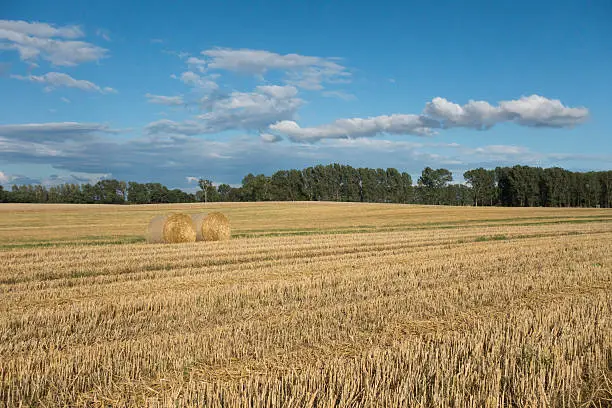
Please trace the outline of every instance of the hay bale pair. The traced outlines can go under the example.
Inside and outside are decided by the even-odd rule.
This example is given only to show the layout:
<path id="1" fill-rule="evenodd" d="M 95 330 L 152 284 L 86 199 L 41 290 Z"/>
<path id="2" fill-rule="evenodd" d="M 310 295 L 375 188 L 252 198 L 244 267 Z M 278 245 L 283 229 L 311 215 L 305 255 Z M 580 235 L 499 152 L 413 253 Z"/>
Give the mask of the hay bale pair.
<path id="1" fill-rule="evenodd" d="M 195 214 L 191 216 L 179 213 L 167 215 L 161 215 L 152 219 L 147 229 L 146 238 L 148 243 L 184 243 L 200 241 L 220 241 L 229 240 L 231 232 L 229 221 L 226 216 L 219 212 L 215 212 L 207 214 Z"/>

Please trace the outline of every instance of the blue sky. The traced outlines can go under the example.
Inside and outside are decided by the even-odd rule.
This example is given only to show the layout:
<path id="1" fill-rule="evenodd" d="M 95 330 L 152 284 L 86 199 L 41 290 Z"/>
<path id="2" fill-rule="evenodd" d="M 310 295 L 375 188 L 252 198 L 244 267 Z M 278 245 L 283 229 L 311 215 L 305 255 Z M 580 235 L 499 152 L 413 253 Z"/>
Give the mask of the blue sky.
<path id="1" fill-rule="evenodd" d="M 574 170 L 612 169 L 612 140 L 609 129 L 612 87 L 612 6 L 609 1 L 389 2 L 333 1 L 188 2 L 110 1 L 26 1 L 4 3 L 0 23 L 0 184 L 31 182 L 54 183 L 93 181 L 106 177 L 138 181 L 159 181 L 171 187 L 194 188 L 192 177 L 206 177 L 217 183 L 238 184 L 244 175 L 335 162 L 368 167 L 395 167 L 416 177 L 425 166 L 449 168 L 458 181 L 465 169 L 519 164 L 562 167 Z"/>

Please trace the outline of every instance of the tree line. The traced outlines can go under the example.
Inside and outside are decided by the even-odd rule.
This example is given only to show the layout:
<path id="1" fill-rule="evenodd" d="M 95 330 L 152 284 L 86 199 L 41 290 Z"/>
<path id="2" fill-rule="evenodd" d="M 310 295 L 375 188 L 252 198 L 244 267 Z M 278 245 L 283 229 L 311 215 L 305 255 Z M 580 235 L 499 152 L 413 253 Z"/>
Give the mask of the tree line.
<path id="1" fill-rule="evenodd" d="M 128 204 L 239 201 L 331 201 L 489 206 L 601 207 L 612 208 L 612 171 L 586 172 L 572 172 L 558 167 L 546 168 L 524 166 L 498 167 L 493 170 L 481 168 L 466 171 L 463 175 L 466 184 L 453 184 L 453 174 L 447 169 L 425 167 L 415 185 L 410 175 L 393 168 L 381 169 L 359 168 L 338 164 L 312 166 L 301 170 L 280 170 L 270 176 L 247 174 L 239 187 L 222 184 L 215 186 L 210 180 L 200 179 L 198 184 L 200 189 L 195 194 L 187 193 L 179 189 L 170 189 L 159 183 L 142 183 L 113 180 L 102 180 L 94 184 L 66 184 L 50 187 L 39 185 L 13 185 L 10 190 L 4 190 L 0 185 L 0 202 L 39 203 L 81 203 Z"/>

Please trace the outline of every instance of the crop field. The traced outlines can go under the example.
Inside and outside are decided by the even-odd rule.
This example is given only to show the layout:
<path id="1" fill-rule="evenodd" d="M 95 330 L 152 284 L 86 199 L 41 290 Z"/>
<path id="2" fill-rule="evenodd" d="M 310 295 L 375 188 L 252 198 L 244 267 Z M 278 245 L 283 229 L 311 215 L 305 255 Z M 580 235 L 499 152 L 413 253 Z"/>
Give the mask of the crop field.
<path id="1" fill-rule="evenodd" d="M 608 407 L 612 405 L 612 210 L 604 209 L 490 208 L 332 203 L 231 203 L 127 206 L 0 204 L 0 407 L 39 406 L 181 407 L 186 406 L 264 407 Z M 189 213 L 222 211 L 232 222 L 231 241 L 165 245 L 144 243 L 144 230 L 151 217 L 174 210 Z"/>

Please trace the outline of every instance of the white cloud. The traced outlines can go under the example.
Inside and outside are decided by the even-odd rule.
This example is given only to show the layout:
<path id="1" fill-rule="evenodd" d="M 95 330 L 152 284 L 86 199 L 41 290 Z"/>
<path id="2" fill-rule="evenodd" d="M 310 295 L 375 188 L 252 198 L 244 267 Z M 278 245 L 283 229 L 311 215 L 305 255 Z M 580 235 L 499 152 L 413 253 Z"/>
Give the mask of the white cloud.
<path id="1" fill-rule="evenodd" d="M 61 97 L 60 100 L 65 103 L 71 103 L 70 99 L 69 99 L 65 97 Z"/>
<path id="2" fill-rule="evenodd" d="M 293 118 L 304 102 L 296 97 L 297 89 L 291 86 L 259 86 L 251 93 L 233 92 L 227 97 L 213 101 L 210 107 L 210 112 L 200 115 L 199 119 L 205 121 L 210 128 L 218 131 L 232 129 L 258 130 L 263 129 L 275 122 Z"/>
<path id="3" fill-rule="evenodd" d="M 189 57 L 186 62 L 190 70 L 197 70 L 201 72 L 205 72 L 207 63 L 206 60 L 200 59 L 196 57 Z"/>
<path id="4" fill-rule="evenodd" d="M 263 142 L 268 143 L 274 143 L 278 142 L 282 140 L 282 137 L 280 136 L 268 133 L 261 133 L 260 136 L 260 138 Z"/>
<path id="5" fill-rule="evenodd" d="M 584 122 L 588 119 L 589 111 L 585 107 L 572 108 L 564 106 L 559 100 L 553 100 L 537 95 L 532 95 L 527 97 L 523 97 L 518 100 L 504 101 L 500 102 L 500 108 L 514 121 L 519 124 L 529 126 L 562 127 L 570 127 Z"/>
<path id="6" fill-rule="evenodd" d="M 217 83 L 213 81 L 211 77 L 201 76 L 191 71 L 187 71 L 182 73 L 179 79 L 187 85 L 203 90 L 213 91 L 219 88 Z M 176 75 L 172 77 L 177 78 Z"/>
<path id="7" fill-rule="evenodd" d="M 493 106 L 485 101 L 470 101 L 462 106 L 440 97 L 435 98 L 427 104 L 424 110 L 424 114 L 429 115 L 433 118 L 440 120 L 444 127 L 467 127 L 479 129 L 487 129 L 499 123 L 506 122 L 513 122 L 523 126 L 546 127 L 570 127 L 582 123 L 587 120 L 589 113 L 585 107 L 573 108 L 566 107 L 558 100 L 553 100 L 537 95 L 532 95 L 527 97 L 522 97 L 518 100 L 501 101 L 498 106 Z"/>
<path id="8" fill-rule="evenodd" d="M 194 182 L 198 182 L 199 179 L 196 177 L 192 176 L 188 176 L 184 178 L 187 180 L 185 181 L 190 184 Z"/>
<path id="9" fill-rule="evenodd" d="M 79 38 L 85 36 L 79 26 L 68 26 L 56 28 L 55 26 L 46 23 L 34 22 L 29 22 L 17 20 L 0 20 L 0 29 L 31 35 L 38 37 L 59 37 L 71 39 Z"/>
<path id="10" fill-rule="evenodd" d="M 471 127 L 480 129 L 485 128 L 489 128 L 503 119 L 503 113 L 500 108 L 494 108 L 488 102 L 478 101 L 469 101 L 469 103 L 463 106 L 450 102 L 444 98 L 436 97 L 432 101 L 427 103 L 423 113 L 441 121 L 445 127 L 452 127 L 456 126 Z"/>
<path id="11" fill-rule="evenodd" d="M 473 152 L 480 154 L 493 155 L 521 155 L 529 152 L 528 149 L 522 146 L 506 145 L 489 145 L 474 149 Z"/>
<path id="12" fill-rule="evenodd" d="M 204 59 L 190 58 L 191 64 L 196 65 L 201 69 L 217 69 L 262 76 L 269 71 L 281 71 L 286 73 L 286 82 L 304 89 L 313 90 L 321 90 L 324 83 L 343 83 L 350 82 L 351 75 L 345 67 L 337 62 L 337 59 L 293 54 L 280 54 L 264 50 L 219 48 L 202 51 Z"/>
<path id="13" fill-rule="evenodd" d="M 292 140 L 298 142 L 315 142 L 324 139 L 331 139 L 365 137 L 373 137 L 380 134 L 408 134 L 422 136 L 432 135 L 434 133 L 433 128 L 436 127 L 436 122 L 419 115 L 409 115 L 396 114 L 388 116 L 384 115 L 375 117 L 365 118 L 339 119 L 329 124 L 308 128 L 303 128 L 293 121 L 281 121 L 270 126 L 271 130 L 287 136 Z"/>
<path id="14" fill-rule="evenodd" d="M 570 127 L 584 122 L 589 114 L 587 108 L 568 108 L 559 101 L 535 95 L 517 100 L 500 102 L 496 108 L 485 101 L 471 101 L 463 106 L 450 102 L 444 98 L 438 97 L 427 103 L 422 115 L 404 114 L 366 118 L 339 119 L 329 124 L 304 128 L 290 120 L 281 121 L 270 126 L 270 130 L 279 134 L 288 136 L 292 140 L 298 142 L 314 142 L 325 139 L 372 137 L 381 134 L 433 135 L 438 128 L 466 127 L 484 130 L 503 122 L 512 122 L 524 126 L 547 127 Z"/>
<path id="15" fill-rule="evenodd" d="M 117 93 L 113 88 L 107 87 L 102 88 L 94 83 L 86 80 L 78 80 L 66 74 L 57 72 L 50 72 L 41 76 L 37 76 L 31 75 L 27 76 L 15 75 L 11 75 L 11 77 L 17 79 L 37 83 L 46 84 L 45 91 L 51 91 L 57 88 L 62 87 L 76 88 L 84 91 L 97 92 L 104 94 L 113 93 Z"/>
<path id="16" fill-rule="evenodd" d="M 0 171 L 0 184 L 8 183 L 10 181 L 10 177 L 4 173 L 5 172 Z"/>
<path id="17" fill-rule="evenodd" d="M 145 95 L 149 103 L 165 105 L 172 106 L 180 106 L 186 104 L 182 96 L 170 96 L 154 95 L 148 93 Z"/>
<path id="18" fill-rule="evenodd" d="M 177 134 L 193 136 L 194 135 L 214 133 L 232 129 L 255 130 L 264 130 L 272 123 L 293 118 L 303 101 L 297 97 L 297 88 L 290 86 L 259 86 L 252 92 L 233 92 L 226 96 L 205 98 L 201 101 L 202 106 L 207 109 L 206 113 L 197 116 L 195 120 L 190 120 L 182 122 L 176 122 L 169 120 L 159 120 L 148 125 L 145 129 L 148 134 Z"/>
<path id="19" fill-rule="evenodd" d="M 83 37 L 84 33 L 78 26 L 55 27 L 44 23 L 31 23 L 23 21 L 5 20 L 0 20 L 0 49 L 17 50 L 22 60 L 32 63 L 40 57 L 58 66 L 73 66 L 84 62 L 95 61 L 105 57 L 108 50 L 84 41 L 76 41 L 72 39 Z"/>
<path id="20" fill-rule="evenodd" d="M 289 86 L 268 85 L 266 86 L 256 86 L 256 92 L 263 94 L 268 95 L 276 99 L 287 99 L 295 97 L 298 93 L 297 87 Z"/>

